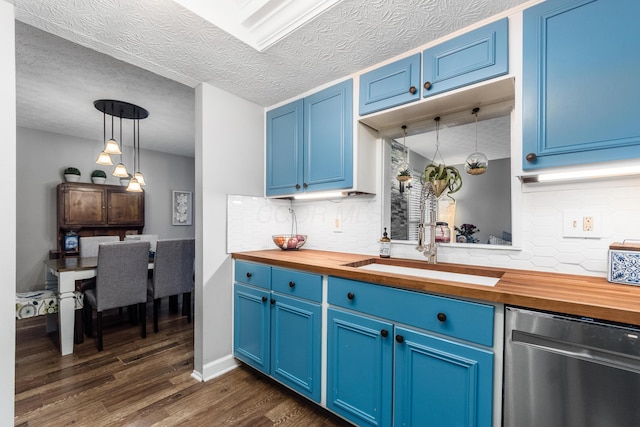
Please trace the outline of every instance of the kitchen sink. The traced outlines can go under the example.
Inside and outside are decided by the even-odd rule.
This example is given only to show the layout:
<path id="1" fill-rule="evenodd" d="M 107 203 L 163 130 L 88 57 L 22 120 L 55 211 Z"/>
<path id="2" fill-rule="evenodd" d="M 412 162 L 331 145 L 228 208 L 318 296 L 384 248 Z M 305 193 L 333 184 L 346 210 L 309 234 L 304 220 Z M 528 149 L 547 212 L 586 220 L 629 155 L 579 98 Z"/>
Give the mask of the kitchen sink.
<path id="1" fill-rule="evenodd" d="M 403 259 L 372 258 L 367 260 L 348 264 L 346 266 L 358 268 L 360 270 L 385 273 L 406 275 L 423 278 L 494 287 L 504 273 L 498 270 L 486 270 L 474 267 L 470 267 L 438 264 L 432 264 L 422 261 Z"/>

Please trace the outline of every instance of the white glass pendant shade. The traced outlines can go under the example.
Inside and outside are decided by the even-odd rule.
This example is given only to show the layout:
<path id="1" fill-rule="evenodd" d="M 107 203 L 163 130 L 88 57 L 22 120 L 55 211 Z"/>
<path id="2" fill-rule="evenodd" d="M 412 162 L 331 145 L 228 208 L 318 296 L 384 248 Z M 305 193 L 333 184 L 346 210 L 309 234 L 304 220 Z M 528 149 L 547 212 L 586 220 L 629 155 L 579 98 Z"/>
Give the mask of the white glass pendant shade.
<path id="1" fill-rule="evenodd" d="M 479 152 L 474 152 L 468 156 L 465 162 L 465 169 L 468 174 L 475 175 L 479 175 L 485 173 L 487 169 L 488 165 L 488 158 L 483 153 Z"/>
<path id="2" fill-rule="evenodd" d="M 113 165 L 113 163 L 110 155 L 104 151 L 100 152 L 98 157 L 96 160 L 96 164 L 108 166 Z"/>
<path id="3" fill-rule="evenodd" d="M 104 152 L 108 153 L 109 154 L 122 154 L 122 152 L 117 141 L 116 140 L 112 138 L 107 141 L 105 145 Z"/>
<path id="4" fill-rule="evenodd" d="M 141 186 L 145 186 L 146 184 L 144 177 L 142 173 L 138 171 L 138 172 L 135 173 L 134 177 Z"/>
<path id="5" fill-rule="evenodd" d="M 131 192 L 141 192 L 143 191 L 140 184 L 137 179 L 134 176 L 129 182 L 128 187 L 127 185 L 126 191 Z"/>
<path id="6" fill-rule="evenodd" d="M 128 177 L 129 175 L 124 164 L 122 163 L 118 163 L 115 168 L 112 174 L 113 176 L 120 177 Z"/>

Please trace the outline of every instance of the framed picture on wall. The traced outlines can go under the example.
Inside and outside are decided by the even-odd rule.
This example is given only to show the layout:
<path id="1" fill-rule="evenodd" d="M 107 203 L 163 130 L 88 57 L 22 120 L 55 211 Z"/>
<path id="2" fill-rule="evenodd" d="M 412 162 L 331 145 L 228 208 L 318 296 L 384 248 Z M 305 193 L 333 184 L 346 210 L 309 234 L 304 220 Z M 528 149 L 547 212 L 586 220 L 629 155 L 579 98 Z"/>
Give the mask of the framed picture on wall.
<path id="1" fill-rule="evenodd" d="M 172 225 L 192 225 L 192 192 L 188 191 L 172 190 Z"/>

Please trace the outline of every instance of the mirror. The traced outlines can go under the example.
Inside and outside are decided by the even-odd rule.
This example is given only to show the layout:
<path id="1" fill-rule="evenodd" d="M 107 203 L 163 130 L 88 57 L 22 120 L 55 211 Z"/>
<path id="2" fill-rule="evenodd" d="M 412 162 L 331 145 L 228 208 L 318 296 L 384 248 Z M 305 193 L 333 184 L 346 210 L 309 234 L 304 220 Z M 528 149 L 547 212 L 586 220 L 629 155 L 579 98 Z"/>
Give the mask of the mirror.
<path id="1" fill-rule="evenodd" d="M 512 240 L 511 177 L 510 152 L 511 131 L 510 106 L 505 109 L 490 110 L 483 118 L 483 107 L 478 113 L 476 151 L 476 129 L 475 116 L 469 111 L 441 117 L 437 139 L 434 123 L 417 123 L 407 125 L 405 137 L 402 129 L 389 130 L 383 134 L 384 149 L 383 214 L 383 223 L 389 225 L 391 238 L 393 242 L 403 241 L 416 242 L 420 215 L 420 175 L 436 153 L 436 140 L 439 140 L 439 154 L 434 162 L 455 166 L 460 172 L 463 183 L 462 188 L 450 197 L 443 195 L 439 203 L 438 221 L 448 221 L 452 244 L 464 243 L 502 245 L 510 245 Z M 468 174 L 465 170 L 465 163 L 468 156 L 477 151 L 484 153 L 489 160 L 486 172 L 478 175 Z M 462 229 L 462 224 L 472 224 L 478 230 L 469 237 L 459 237 L 457 243 L 455 227 Z M 408 165 L 410 166 L 412 179 L 409 183 L 397 181 L 398 174 Z M 452 210 L 456 214 L 452 222 Z"/>

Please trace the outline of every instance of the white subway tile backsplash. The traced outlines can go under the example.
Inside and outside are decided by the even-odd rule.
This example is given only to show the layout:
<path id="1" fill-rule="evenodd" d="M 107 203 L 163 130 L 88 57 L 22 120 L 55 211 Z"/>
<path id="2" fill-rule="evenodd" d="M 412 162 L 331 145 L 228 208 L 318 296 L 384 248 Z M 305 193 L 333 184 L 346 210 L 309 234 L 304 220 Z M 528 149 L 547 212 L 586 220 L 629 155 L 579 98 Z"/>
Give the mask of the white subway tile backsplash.
<path id="1" fill-rule="evenodd" d="M 640 179 L 612 180 L 611 186 L 582 184 L 563 187 L 557 185 L 545 191 L 544 187 L 522 192 L 522 248 L 493 249 L 484 245 L 476 247 L 456 247 L 444 246 L 439 248 L 439 261 L 446 262 L 599 276 L 606 277 L 608 248 L 611 243 L 628 239 L 640 239 Z M 229 196 L 228 211 L 228 252 L 275 248 L 271 240 L 271 234 L 288 232 L 290 227 L 289 206 L 296 211 L 299 233 L 310 235 L 304 249 L 314 249 L 378 255 L 378 242 L 382 232 L 381 216 L 380 197 L 355 197 L 329 201 L 289 201 L 240 196 Z M 562 210 L 578 208 L 584 210 L 597 210 L 602 212 L 604 238 L 599 239 L 571 239 L 562 237 Z M 391 257 L 424 259 L 423 255 L 415 250 L 415 244 L 392 243 Z M 335 219 L 341 219 L 341 228 L 336 230 Z"/>

